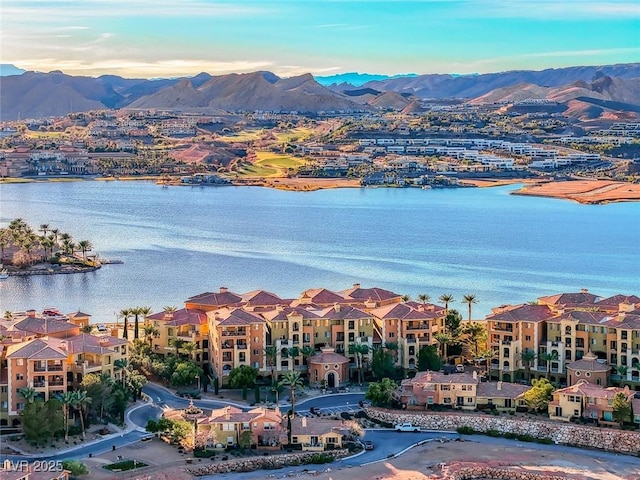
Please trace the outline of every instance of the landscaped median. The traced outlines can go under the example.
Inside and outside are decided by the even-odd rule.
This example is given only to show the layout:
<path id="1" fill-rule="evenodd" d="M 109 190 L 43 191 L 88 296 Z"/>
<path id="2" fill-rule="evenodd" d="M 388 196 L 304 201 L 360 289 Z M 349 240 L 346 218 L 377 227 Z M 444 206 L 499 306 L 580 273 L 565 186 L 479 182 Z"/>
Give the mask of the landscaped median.
<path id="1" fill-rule="evenodd" d="M 341 449 L 322 452 L 287 453 L 275 455 L 250 457 L 218 462 L 207 465 L 186 468 L 187 472 L 197 476 L 203 476 L 217 473 L 246 472 L 265 469 L 277 469 L 288 466 L 294 466 L 306 464 L 310 465 L 328 463 L 338 458 L 347 457 L 350 453 L 348 449 Z"/>
<path id="2" fill-rule="evenodd" d="M 473 432 L 490 434 L 496 432 L 504 436 L 529 437 L 533 439 L 545 439 L 556 444 L 560 444 L 585 448 L 591 448 L 636 455 L 640 453 L 640 432 L 635 432 L 549 421 L 543 421 L 532 418 L 521 418 L 476 414 L 426 412 L 422 413 L 408 413 L 371 407 L 365 407 L 365 412 L 371 419 L 393 425 L 404 423 L 410 423 L 425 429 L 447 431 L 456 431 L 468 429 L 469 433 Z"/>

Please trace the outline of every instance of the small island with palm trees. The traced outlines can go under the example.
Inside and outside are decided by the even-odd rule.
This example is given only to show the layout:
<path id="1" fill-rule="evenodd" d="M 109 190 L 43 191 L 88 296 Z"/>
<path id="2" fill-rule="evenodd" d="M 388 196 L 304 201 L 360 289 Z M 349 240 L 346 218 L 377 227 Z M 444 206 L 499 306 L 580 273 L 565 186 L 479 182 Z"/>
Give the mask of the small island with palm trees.
<path id="1" fill-rule="evenodd" d="M 74 241 L 72 236 L 46 224 L 39 225 L 39 229 L 35 229 L 19 218 L 10 222 L 8 226 L 0 229 L 0 267 L 3 279 L 13 276 L 79 273 L 96 270 L 103 266 L 97 254 L 88 255 L 94 247 L 89 240 Z"/>

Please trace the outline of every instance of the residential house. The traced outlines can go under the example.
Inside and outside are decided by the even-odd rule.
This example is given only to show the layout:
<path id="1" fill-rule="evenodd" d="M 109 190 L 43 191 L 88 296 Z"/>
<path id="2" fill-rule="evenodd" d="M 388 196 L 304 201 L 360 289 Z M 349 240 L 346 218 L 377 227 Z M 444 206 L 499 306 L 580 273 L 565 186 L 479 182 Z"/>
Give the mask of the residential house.
<path id="1" fill-rule="evenodd" d="M 477 409 L 486 409 L 502 411 L 515 411 L 517 408 L 526 409 L 527 405 L 524 399 L 524 393 L 530 389 L 530 386 L 506 382 L 499 381 L 495 382 L 481 382 L 477 385 L 476 396 Z"/>
<path id="2" fill-rule="evenodd" d="M 292 445 L 299 445 L 303 451 L 322 451 L 342 448 L 343 442 L 348 432 L 345 428 L 341 421 L 325 419 L 301 417 L 296 416 L 291 420 Z"/>
<path id="3" fill-rule="evenodd" d="M 576 384 L 553 392 L 553 398 L 548 407 L 549 418 L 553 420 L 569 421 L 575 417 L 593 420 L 598 423 L 614 424 L 613 411 L 612 405 L 614 396 L 619 392 L 624 393 L 630 401 L 634 398 L 634 392 L 630 391 L 628 387 L 623 388 L 615 387 L 605 387 L 591 384 L 583 379 Z"/>
<path id="4" fill-rule="evenodd" d="M 431 406 L 437 405 L 466 410 L 474 410 L 477 405 L 477 387 L 480 382 L 476 372 L 470 373 L 456 373 L 450 374 L 428 371 L 426 372 L 418 372 L 414 378 L 402 380 L 399 390 L 399 401 L 408 409 L 427 409 Z"/>

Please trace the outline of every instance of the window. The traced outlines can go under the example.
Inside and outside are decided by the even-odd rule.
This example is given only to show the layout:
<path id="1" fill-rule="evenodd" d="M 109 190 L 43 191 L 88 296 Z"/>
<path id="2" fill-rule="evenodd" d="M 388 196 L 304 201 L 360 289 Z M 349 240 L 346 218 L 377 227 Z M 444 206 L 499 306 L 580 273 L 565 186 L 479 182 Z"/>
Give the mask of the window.
<path id="1" fill-rule="evenodd" d="M 428 397 L 428 399 L 427 403 L 430 405 L 432 405 L 434 402 L 434 398 L 432 397 Z"/>
<path id="2" fill-rule="evenodd" d="M 298 442 L 298 438 L 297 436 L 293 436 L 292 438 L 292 442 L 293 444 L 297 444 Z"/>
<path id="3" fill-rule="evenodd" d="M 7 401 L 3 401 L 2 404 L 2 409 L 5 410 L 8 408 L 8 403 Z"/>
<path id="4" fill-rule="evenodd" d="M 450 389 L 450 385 L 441 385 L 441 391 L 449 391 Z"/>
<path id="5" fill-rule="evenodd" d="M 467 397 L 467 403 L 471 404 L 472 402 L 473 404 L 473 398 L 471 397 Z"/>
<path id="6" fill-rule="evenodd" d="M 21 373 L 17 373 L 16 376 L 16 380 L 22 380 L 24 379 L 24 375 Z"/>
<path id="7" fill-rule="evenodd" d="M 258 343 L 259 341 L 259 337 L 253 337 L 253 341 L 254 343 Z"/>
<path id="8" fill-rule="evenodd" d="M 223 423 L 222 426 L 222 430 L 225 431 L 235 431 L 235 425 L 232 423 Z"/>
<path id="9" fill-rule="evenodd" d="M 327 437 L 326 440 L 328 444 L 336 444 L 337 442 L 337 438 L 335 437 Z"/>
<path id="10" fill-rule="evenodd" d="M 531 341 L 531 337 L 530 335 L 526 335 L 525 338 L 526 341 Z"/>
<path id="11" fill-rule="evenodd" d="M 242 430 L 250 430 L 250 423 L 248 422 L 244 422 L 242 426 Z"/>
<path id="12" fill-rule="evenodd" d="M 394 332 L 389 332 L 389 338 L 394 338 L 395 336 Z"/>
<path id="13" fill-rule="evenodd" d="M 16 404 L 17 410 L 23 410 L 25 404 L 21 402 L 20 402 Z"/>
<path id="14" fill-rule="evenodd" d="M 352 320 L 348 322 L 348 329 L 354 329 L 355 327 L 355 322 Z"/>
<path id="15" fill-rule="evenodd" d="M 331 333 L 330 331 L 326 331 L 325 334 L 325 338 L 331 338 Z M 352 335 L 354 334 L 350 334 L 350 340 L 353 341 Z"/>

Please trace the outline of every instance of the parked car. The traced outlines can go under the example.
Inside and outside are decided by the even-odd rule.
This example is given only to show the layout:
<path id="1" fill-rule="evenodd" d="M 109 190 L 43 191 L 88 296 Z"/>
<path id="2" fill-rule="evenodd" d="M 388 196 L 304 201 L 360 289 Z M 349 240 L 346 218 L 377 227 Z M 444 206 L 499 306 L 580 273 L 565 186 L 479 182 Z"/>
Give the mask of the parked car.
<path id="1" fill-rule="evenodd" d="M 151 441 L 154 437 L 151 435 L 147 436 L 146 436 L 141 439 L 142 443 L 143 442 Z"/>
<path id="2" fill-rule="evenodd" d="M 465 370 L 465 368 L 463 364 L 458 364 L 455 366 L 456 372 L 461 373 L 463 373 Z"/>
<path id="3" fill-rule="evenodd" d="M 366 406 L 370 406 L 371 404 L 371 402 L 364 400 L 360 400 L 358 403 L 358 405 L 362 408 L 364 408 Z"/>
<path id="4" fill-rule="evenodd" d="M 401 423 L 403 424 L 399 424 L 395 425 L 394 429 L 398 432 L 419 432 L 421 428 L 410 423 Z"/>
<path id="5" fill-rule="evenodd" d="M 320 415 L 321 413 L 321 412 L 320 408 L 316 406 L 312 406 L 311 408 L 310 406 L 310 413 L 314 415 Z"/>
<path id="6" fill-rule="evenodd" d="M 365 451 L 366 450 L 372 450 L 374 449 L 374 445 L 372 441 L 368 440 L 365 440 L 363 443 Z"/>

